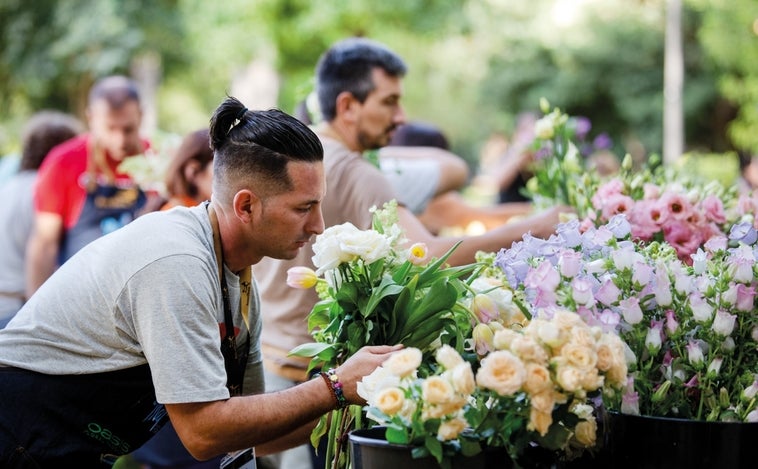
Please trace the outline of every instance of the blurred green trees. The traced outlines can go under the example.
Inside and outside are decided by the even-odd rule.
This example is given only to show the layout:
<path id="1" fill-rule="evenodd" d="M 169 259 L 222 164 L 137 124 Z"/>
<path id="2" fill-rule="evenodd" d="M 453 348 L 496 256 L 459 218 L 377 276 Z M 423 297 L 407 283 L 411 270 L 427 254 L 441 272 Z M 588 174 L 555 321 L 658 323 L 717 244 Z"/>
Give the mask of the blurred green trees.
<path id="1" fill-rule="evenodd" d="M 662 147 L 662 83 L 665 0 L 386 0 L 382 1 L 232 0 L 211 3 L 198 0 L 4 0 L 0 5 L 0 104 L 5 111 L 0 119 L 0 153 L 11 151 L 17 143 L 18 128 L 35 109 L 51 107 L 81 114 L 86 93 L 94 78 L 111 73 L 137 74 L 146 64 L 159 78 L 155 99 L 155 126 L 162 131 L 182 133 L 206 124 L 211 112 L 253 61 L 268 62 L 278 74 L 276 106 L 290 112 L 312 87 L 312 72 L 319 55 L 334 41 L 350 35 L 362 35 L 382 41 L 401 54 L 409 64 L 404 101 L 409 118 L 437 123 L 447 132 L 456 150 L 474 164 L 481 144 L 493 133 L 510 133 L 516 113 L 535 109 L 542 95 L 570 114 L 590 117 L 594 132 L 609 132 L 618 154 L 627 151 L 660 152 Z M 684 101 L 687 148 L 721 152 L 736 147 L 758 152 L 758 3 L 753 0 L 686 0 L 684 13 L 685 75 Z"/>

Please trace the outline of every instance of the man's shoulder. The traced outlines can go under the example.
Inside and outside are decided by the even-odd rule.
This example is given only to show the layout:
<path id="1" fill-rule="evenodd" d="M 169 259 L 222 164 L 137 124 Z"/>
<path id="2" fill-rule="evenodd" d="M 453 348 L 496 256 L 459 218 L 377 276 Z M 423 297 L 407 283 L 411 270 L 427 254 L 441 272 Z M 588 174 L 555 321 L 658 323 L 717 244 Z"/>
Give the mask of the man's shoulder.
<path id="1" fill-rule="evenodd" d="M 47 166 L 65 164 L 73 161 L 86 160 L 86 156 L 88 136 L 86 135 L 80 135 L 61 143 L 52 148 L 46 157 L 43 161 L 43 165 Z"/>

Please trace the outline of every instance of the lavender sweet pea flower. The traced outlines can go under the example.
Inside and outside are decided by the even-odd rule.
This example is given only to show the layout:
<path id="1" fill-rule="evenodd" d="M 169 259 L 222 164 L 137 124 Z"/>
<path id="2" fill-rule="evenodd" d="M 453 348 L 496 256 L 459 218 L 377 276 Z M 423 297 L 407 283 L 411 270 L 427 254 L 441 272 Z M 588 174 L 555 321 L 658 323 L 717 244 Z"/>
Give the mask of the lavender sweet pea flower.
<path id="1" fill-rule="evenodd" d="M 653 267 L 644 262 L 638 261 L 634 263 L 632 269 L 632 281 L 640 286 L 644 286 L 648 285 L 654 276 Z"/>
<path id="2" fill-rule="evenodd" d="M 606 226 L 613 234 L 617 240 L 623 239 L 630 235 L 631 231 L 631 225 L 627 219 L 626 215 L 622 214 L 618 214 L 611 217 Z"/>
<path id="3" fill-rule="evenodd" d="M 714 312 L 713 308 L 703 297 L 699 292 L 695 292 L 689 295 L 689 302 L 693 317 L 697 322 L 704 323 L 709 322 L 713 316 Z"/>
<path id="4" fill-rule="evenodd" d="M 728 270 L 734 280 L 738 282 L 746 284 L 752 282 L 753 278 L 753 266 L 755 263 L 755 258 L 752 250 L 749 246 L 741 245 L 739 247 L 731 251 L 728 260 Z"/>
<path id="5" fill-rule="evenodd" d="M 601 285 L 595 294 L 595 298 L 602 303 L 607 306 L 611 306 L 618 300 L 621 293 L 621 290 L 615 285 L 611 279 L 606 279 Z"/>
<path id="6" fill-rule="evenodd" d="M 736 307 L 738 311 L 744 312 L 748 312 L 753 310 L 754 301 L 756 296 L 756 287 L 753 285 L 749 286 L 741 284 L 738 284 L 737 289 Z"/>
<path id="7" fill-rule="evenodd" d="M 729 234 L 729 239 L 734 241 L 741 242 L 748 245 L 754 245 L 758 239 L 758 233 L 754 227 L 749 222 L 742 222 L 734 225 L 732 227 Z"/>
<path id="8" fill-rule="evenodd" d="M 713 379 L 719 376 L 721 367 L 723 362 L 723 357 L 715 357 L 709 365 L 707 371 L 706 376 L 711 379 Z"/>
<path id="9" fill-rule="evenodd" d="M 707 265 L 707 257 L 706 253 L 702 248 L 698 248 L 696 252 L 690 255 L 693 262 L 692 264 L 695 274 L 698 275 L 702 274 L 705 270 Z"/>
<path id="10" fill-rule="evenodd" d="M 653 289 L 654 291 L 656 302 L 659 306 L 665 307 L 671 305 L 672 299 L 671 286 L 667 271 L 659 265 L 655 277 L 656 281 Z"/>
<path id="11" fill-rule="evenodd" d="M 629 324 L 634 325 L 640 323 L 643 318 L 643 314 L 639 304 L 639 299 L 636 297 L 631 297 L 623 299 L 619 303 L 619 308 L 624 319 Z"/>
<path id="12" fill-rule="evenodd" d="M 648 330 L 646 337 L 645 342 L 646 347 L 651 354 L 655 355 L 660 350 L 663 339 L 663 323 L 660 321 L 651 321 L 651 326 Z"/>
<path id="13" fill-rule="evenodd" d="M 556 228 L 556 233 L 562 240 L 563 246 L 574 249 L 582 244 L 582 235 L 579 229 L 580 224 L 577 219 L 573 219 L 560 224 Z"/>
<path id="14" fill-rule="evenodd" d="M 679 323 L 676 318 L 676 316 L 673 310 L 667 310 L 665 314 L 666 318 L 666 328 L 669 335 L 675 334 L 679 327 Z"/>
<path id="15" fill-rule="evenodd" d="M 689 341 L 686 347 L 688 355 L 688 359 L 689 363 L 699 369 L 699 366 L 704 364 L 704 355 L 703 351 L 698 342 L 694 341 Z"/>
<path id="16" fill-rule="evenodd" d="M 530 269 L 524 281 L 524 286 L 528 288 L 532 288 L 544 291 L 555 292 L 560 282 L 560 275 L 548 261 L 543 261 L 536 268 Z"/>
<path id="17" fill-rule="evenodd" d="M 716 314 L 711 329 L 718 334 L 723 337 L 729 336 L 733 332 L 735 325 L 736 319 L 736 315 L 730 314 L 722 310 L 716 311 Z"/>
<path id="18" fill-rule="evenodd" d="M 592 292 L 592 283 L 586 278 L 576 277 L 571 281 L 572 293 L 572 297 L 577 304 L 584 305 L 590 305 L 595 302 Z"/>
<path id="19" fill-rule="evenodd" d="M 708 252 L 715 253 L 721 251 L 726 250 L 728 241 L 727 237 L 722 235 L 717 235 L 710 238 L 704 243 L 704 247 Z"/>
<path id="20" fill-rule="evenodd" d="M 563 249 L 558 256 L 558 265 L 562 276 L 568 278 L 573 278 L 580 272 L 582 256 L 581 252 L 568 249 Z"/>
<path id="21" fill-rule="evenodd" d="M 610 149 L 613 145 L 613 141 L 607 133 L 603 132 L 595 137 L 593 141 L 593 145 L 597 151 L 598 150 Z"/>
<path id="22" fill-rule="evenodd" d="M 614 331 L 620 322 L 620 314 L 616 313 L 611 310 L 606 308 L 600 314 L 598 318 L 603 332 L 607 332 Z"/>

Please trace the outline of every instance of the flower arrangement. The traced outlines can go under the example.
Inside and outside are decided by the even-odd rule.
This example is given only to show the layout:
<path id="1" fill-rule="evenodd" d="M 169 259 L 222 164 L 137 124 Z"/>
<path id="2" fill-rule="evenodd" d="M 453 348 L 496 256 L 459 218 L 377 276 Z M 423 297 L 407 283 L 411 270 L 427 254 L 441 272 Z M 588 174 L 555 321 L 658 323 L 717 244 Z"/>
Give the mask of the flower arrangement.
<path id="1" fill-rule="evenodd" d="M 539 149 L 538 153 L 543 155 L 534 166 L 534 176 L 526 187 L 539 207 L 565 203 L 575 208 L 585 227 L 605 225 L 614 215 L 625 214 L 631 224 L 633 240 L 640 242 L 661 241 L 674 246 L 680 259 L 688 262 L 693 253 L 712 237 L 721 236 L 744 215 L 754 211 L 756 204 L 755 197 L 739 194 L 736 187 L 727 188 L 715 181 L 707 181 L 680 171 L 674 166 L 663 166 L 659 157 L 654 154 L 643 168 L 633 168 L 631 155 L 626 155 L 617 174 L 610 176 L 600 176 L 596 171 L 589 171 L 572 139 L 576 133 L 572 129 L 571 118 L 556 108 L 548 113 L 549 106 L 544 99 L 541 105 L 546 115 L 537 122 L 535 144 Z"/>
<path id="2" fill-rule="evenodd" d="M 372 230 L 360 230 L 348 223 L 328 228 L 317 237 L 313 247 L 316 272 L 306 267 L 293 267 L 288 273 L 288 285 L 297 288 L 316 288 L 320 299 L 308 315 L 308 327 L 315 341 L 292 350 L 290 354 L 311 358 L 310 369 L 328 369 L 341 363 L 364 345 L 393 344 L 399 343 L 427 352 L 443 342 L 462 349 L 470 327 L 465 300 L 470 293 L 468 285 L 478 274 L 479 264 L 450 267 L 445 262 L 456 246 L 439 259 L 430 259 L 425 244 L 414 244 L 405 249 L 407 241 L 397 223 L 396 202 L 392 201 L 380 209 L 374 209 Z M 363 427 L 362 410 L 358 405 L 324 416 L 312 435 L 313 446 L 329 431 L 326 459 L 334 467 L 346 467 L 348 455 L 345 447 L 346 435 L 351 429 Z"/>
<path id="3" fill-rule="evenodd" d="M 492 262 L 502 271 L 513 291 L 513 303 L 539 317 L 539 311 L 562 308 L 577 312 L 589 325 L 616 332 L 625 343 L 630 377 L 621 393 L 604 393 L 605 407 L 623 413 L 713 421 L 758 421 L 758 317 L 755 313 L 758 284 L 756 273 L 757 234 L 751 216 L 729 229 L 729 236 L 713 236 L 691 256 L 691 262 L 683 262 L 676 247 L 665 242 L 634 243 L 633 228 L 625 215 L 614 215 L 604 226 L 583 228 L 577 219 L 559 226 L 557 234 L 546 240 L 526 236 L 509 249 L 500 251 Z"/>
<path id="4" fill-rule="evenodd" d="M 341 362 L 365 344 L 403 343 L 406 347 L 359 384 L 359 393 L 369 402 L 365 409 L 355 405 L 325 417 L 311 435 L 314 446 L 327 434 L 327 462 L 333 467 L 349 467 L 350 461 L 344 446 L 349 430 L 380 424 L 385 426 L 388 442 L 414 445 L 414 457 L 432 456 L 445 468 L 455 455 L 473 456 L 488 448 L 503 448 L 517 464 L 529 448 L 536 445 L 555 455 L 571 459 L 595 444 L 595 406 L 602 392 L 619 392 L 627 379 L 622 343 L 616 335 L 585 324 L 575 312 L 555 309 L 543 312 L 539 318 L 531 319 L 532 313 L 518 307 L 491 255 L 481 253 L 476 263 L 455 268 L 443 264 L 452 250 L 440 259 L 429 259 L 423 244 L 402 248 L 407 243 L 398 227 L 394 203 L 374 212 L 374 229 L 362 231 L 349 224 L 331 227 L 316 239 L 313 258 L 317 271 L 298 266 L 289 270 L 288 284 L 298 288 L 316 288 L 321 299 L 309 314 L 308 323 L 315 342 L 298 347 L 291 353 L 312 358 L 311 368 L 328 368 Z"/>
<path id="5" fill-rule="evenodd" d="M 418 349 L 406 349 L 394 356 L 360 383 L 359 392 L 367 401 L 367 417 L 386 426 L 386 437 L 391 443 L 415 444 L 414 457 L 433 456 L 445 468 L 449 463 L 449 458 L 457 454 L 474 455 L 486 448 L 503 448 L 517 465 L 522 464 L 528 447 L 535 445 L 568 458 L 576 457 L 583 449 L 595 447 L 597 427 L 592 397 L 604 390 L 619 390 L 626 382 L 626 364 L 621 340 L 614 333 L 604 333 L 597 327 L 591 328 L 575 313 L 564 310 L 554 310 L 520 328 L 507 328 L 494 318 L 484 326 L 496 332 L 489 334 L 487 351 L 476 353 L 473 365 L 451 347 L 444 345 L 436 350 L 433 362 L 425 364 Z"/>

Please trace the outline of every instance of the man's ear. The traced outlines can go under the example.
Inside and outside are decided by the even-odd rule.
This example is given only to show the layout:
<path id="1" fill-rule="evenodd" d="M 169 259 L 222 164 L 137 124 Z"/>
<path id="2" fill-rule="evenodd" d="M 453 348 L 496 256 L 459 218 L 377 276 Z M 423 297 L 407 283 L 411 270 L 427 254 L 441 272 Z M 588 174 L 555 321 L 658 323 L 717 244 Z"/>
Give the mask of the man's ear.
<path id="1" fill-rule="evenodd" d="M 236 216 L 248 224 L 253 219 L 254 215 L 260 212 L 261 200 L 255 193 L 248 189 L 244 189 L 239 191 L 235 194 L 233 203 L 235 214 Z"/>
<path id="2" fill-rule="evenodd" d="M 337 96 L 336 103 L 336 115 L 344 120 L 351 121 L 355 121 L 357 117 L 357 111 L 360 104 L 356 98 L 349 91 L 343 91 Z"/>

